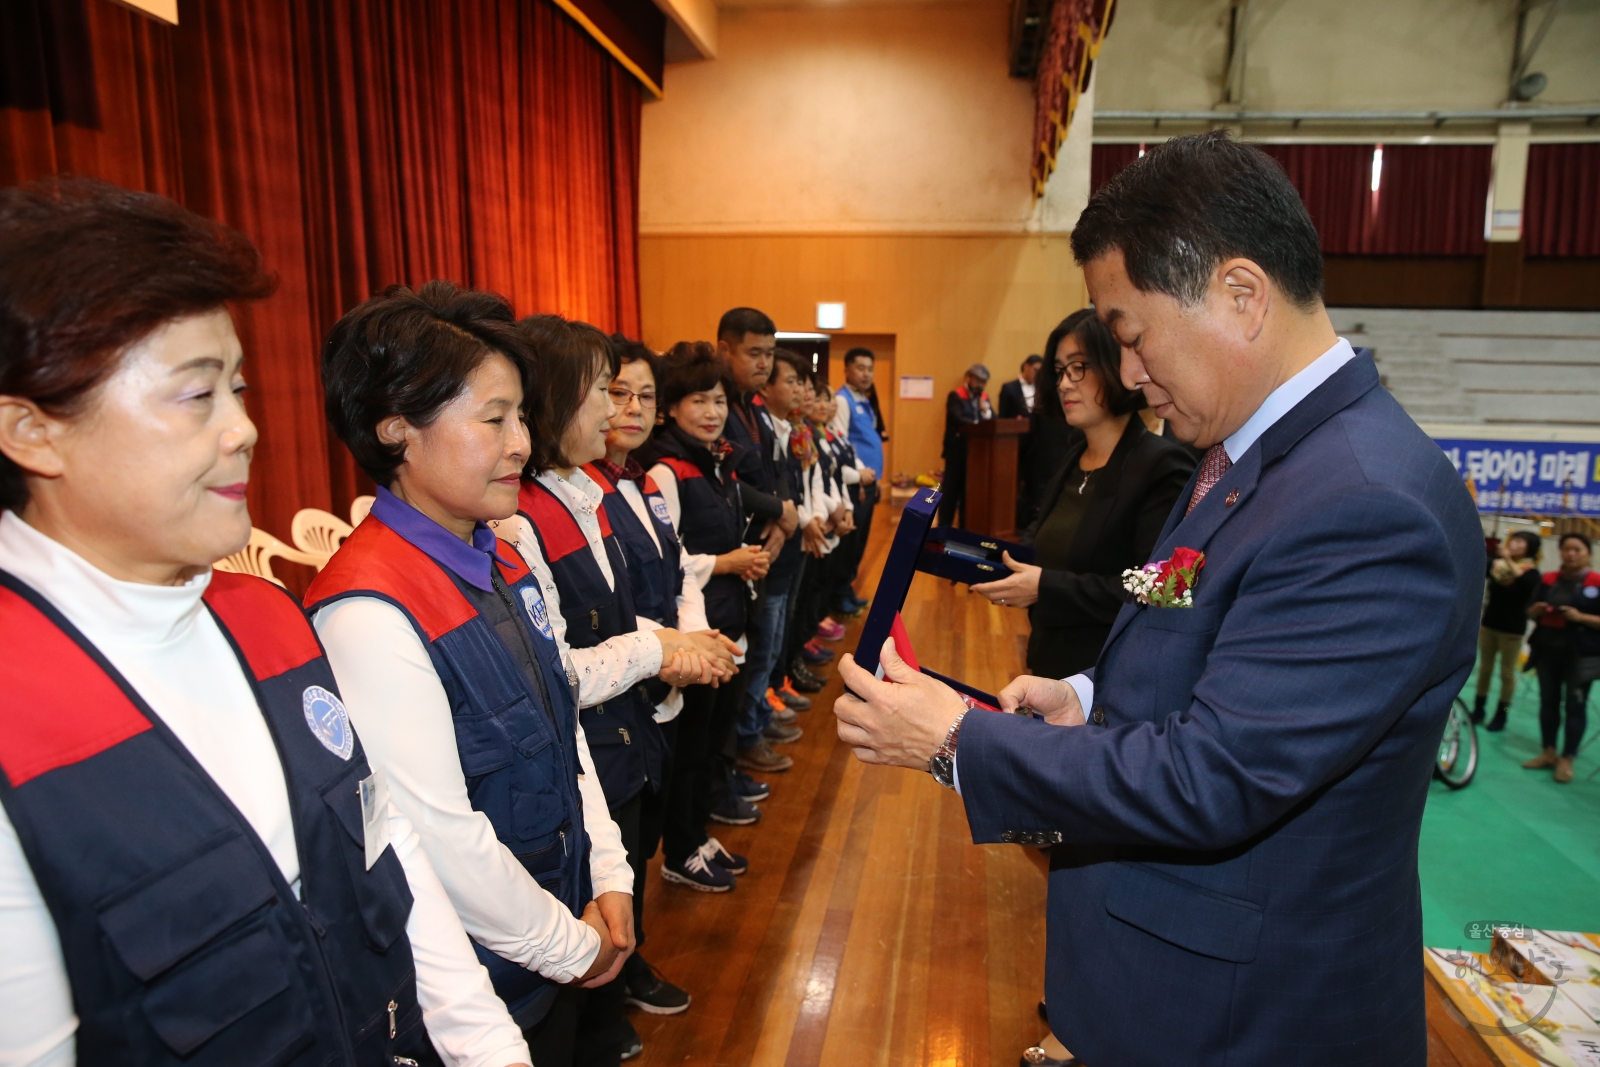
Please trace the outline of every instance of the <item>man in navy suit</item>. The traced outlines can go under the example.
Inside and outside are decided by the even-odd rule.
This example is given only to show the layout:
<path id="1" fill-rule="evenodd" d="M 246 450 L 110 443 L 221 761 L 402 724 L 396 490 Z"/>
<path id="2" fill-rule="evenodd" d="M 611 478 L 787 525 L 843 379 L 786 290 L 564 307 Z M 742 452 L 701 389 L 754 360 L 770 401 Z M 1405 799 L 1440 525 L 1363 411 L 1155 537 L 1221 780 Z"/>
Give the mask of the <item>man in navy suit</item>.
<path id="1" fill-rule="evenodd" d="M 1064 680 L 1017 678 L 1000 694 L 1004 709 L 1032 708 L 1040 718 L 964 710 L 961 698 L 883 649 L 886 679 L 877 681 L 846 658 L 841 674 L 858 695 L 838 700 L 839 735 L 866 761 L 927 768 L 960 789 L 975 841 L 1052 845 L 1046 995 L 1053 1030 L 1088 1067 L 1380 1064 L 1421 1067 L 1427 1062 L 1417 848 L 1420 822 L 1443 720 L 1471 667 L 1484 550 L 1477 514 L 1452 466 L 1382 387 L 1371 358 L 1336 336 L 1321 303 L 1322 267 L 1315 231 L 1286 175 L 1266 156 L 1219 133 L 1172 140 L 1150 152 L 1094 195 L 1071 238 L 1096 308 L 1123 345 L 1122 378 L 1206 456 L 1169 520 L 1153 559 L 1187 548 L 1206 553 L 1188 606 L 1125 605 L 1092 672 Z"/>

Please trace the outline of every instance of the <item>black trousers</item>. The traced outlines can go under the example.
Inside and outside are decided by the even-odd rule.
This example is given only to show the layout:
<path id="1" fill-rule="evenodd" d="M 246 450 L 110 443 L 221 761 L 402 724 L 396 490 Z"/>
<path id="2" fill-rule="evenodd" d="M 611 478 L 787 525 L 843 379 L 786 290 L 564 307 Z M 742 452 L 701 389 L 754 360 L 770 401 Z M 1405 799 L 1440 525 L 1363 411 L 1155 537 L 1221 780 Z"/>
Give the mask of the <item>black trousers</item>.
<path id="1" fill-rule="evenodd" d="M 573 1062 L 576 1067 L 616 1067 L 621 1061 L 621 1054 L 633 1030 L 626 1018 L 625 979 L 620 975 L 608 984 L 589 990 L 579 1015 Z M 636 928 L 641 913 L 644 883 L 634 859 L 640 849 L 641 814 L 646 794 L 653 790 L 647 789 L 609 812 L 618 826 L 622 842 L 635 873 L 635 889 L 633 897 Z"/>
<path id="2" fill-rule="evenodd" d="M 708 839 L 705 828 L 712 807 L 726 787 L 728 770 L 722 751 L 733 735 L 740 703 L 745 689 L 746 675 L 742 672 L 718 688 L 700 685 L 685 687 L 683 709 L 678 718 L 674 771 L 668 785 L 662 832 L 665 861 L 670 865 L 680 865 Z"/>
<path id="3" fill-rule="evenodd" d="M 579 1021 L 587 1002 L 590 991 L 576 984 L 560 988 L 550 1009 L 541 1020 L 522 1031 L 528 1043 L 533 1063 L 543 1067 L 574 1067 Z"/>
<path id="4" fill-rule="evenodd" d="M 1555 749 L 1561 730 L 1565 704 L 1565 738 L 1559 754 L 1569 758 L 1576 756 L 1587 726 L 1587 703 L 1591 682 L 1574 682 L 1571 677 L 1575 663 L 1572 653 L 1542 651 L 1537 662 L 1537 672 L 1540 690 L 1540 723 L 1542 746 Z"/>
<path id="5" fill-rule="evenodd" d="M 940 526 L 965 525 L 966 515 L 964 496 L 966 488 L 967 460 L 965 448 L 959 450 L 951 449 L 945 458 L 945 470 L 941 488 L 942 497 L 938 508 L 937 519 Z"/>

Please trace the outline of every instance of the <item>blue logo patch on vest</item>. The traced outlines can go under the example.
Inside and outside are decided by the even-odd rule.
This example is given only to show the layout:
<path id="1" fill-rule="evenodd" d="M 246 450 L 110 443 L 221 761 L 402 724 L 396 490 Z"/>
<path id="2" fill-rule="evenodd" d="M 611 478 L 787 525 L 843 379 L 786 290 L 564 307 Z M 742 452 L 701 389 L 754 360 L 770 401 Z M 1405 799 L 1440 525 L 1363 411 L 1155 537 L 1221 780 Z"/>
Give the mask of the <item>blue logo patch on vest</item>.
<path id="1" fill-rule="evenodd" d="M 525 587 L 522 592 L 522 598 L 529 617 L 537 631 L 547 639 L 553 639 L 553 632 L 551 628 L 546 604 L 539 592 L 531 587 Z"/>
<path id="2" fill-rule="evenodd" d="M 1584 596 L 1592 599 L 1600 596 L 1600 587 L 1588 586 L 1582 590 Z"/>
<path id="3" fill-rule="evenodd" d="M 649 499 L 652 512 L 659 521 L 670 527 L 673 526 L 669 510 L 663 499 L 659 497 L 653 497 Z"/>
<path id="4" fill-rule="evenodd" d="M 347 711 L 338 696 L 322 687 L 313 685 L 304 690 L 302 699 L 303 711 L 307 722 L 312 732 L 327 749 L 346 761 L 353 755 L 354 734 L 350 724 Z"/>

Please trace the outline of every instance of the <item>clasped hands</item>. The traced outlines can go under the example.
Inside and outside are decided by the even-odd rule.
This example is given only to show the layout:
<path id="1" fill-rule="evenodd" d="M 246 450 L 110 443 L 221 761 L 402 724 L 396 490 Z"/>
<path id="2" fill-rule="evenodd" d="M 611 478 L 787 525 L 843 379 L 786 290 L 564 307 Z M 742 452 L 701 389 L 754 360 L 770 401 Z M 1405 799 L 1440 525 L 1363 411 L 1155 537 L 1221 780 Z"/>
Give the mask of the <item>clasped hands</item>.
<path id="1" fill-rule="evenodd" d="M 740 654 L 737 644 L 716 630 L 709 630 L 686 633 L 672 628 L 663 628 L 652 631 L 662 645 L 662 667 L 657 677 L 670 685 L 710 684 L 717 687 L 738 672 L 733 658 Z"/>
<path id="2" fill-rule="evenodd" d="M 887 640 L 879 653 L 885 676 L 881 681 L 856 663 L 852 655 L 844 655 L 838 670 L 848 690 L 834 704 L 838 735 L 862 762 L 926 770 L 930 758 L 938 751 L 954 722 L 968 708 L 964 696 L 944 683 L 913 669 L 898 655 L 892 640 Z M 1065 682 L 1025 675 L 1011 681 L 999 694 L 1001 711 L 1014 712 L 1021 706 L 1033 710 L 1054 726 L 1079 726 L 1087 721 L 1075 690 Z"/>
<path id="3" fill-rule="evenodd" d="M 579 984 L 584 988 L 593 988 L 607 984 L 616 978 L 627 958 L 633 951 L 636 945 L 633 921 L 633 907 L 631 894 L 607 891 L 588 903 L 580 920 L 596 931 L 600 938 L 599 950 L 589 969 L 571 984 Z"/>

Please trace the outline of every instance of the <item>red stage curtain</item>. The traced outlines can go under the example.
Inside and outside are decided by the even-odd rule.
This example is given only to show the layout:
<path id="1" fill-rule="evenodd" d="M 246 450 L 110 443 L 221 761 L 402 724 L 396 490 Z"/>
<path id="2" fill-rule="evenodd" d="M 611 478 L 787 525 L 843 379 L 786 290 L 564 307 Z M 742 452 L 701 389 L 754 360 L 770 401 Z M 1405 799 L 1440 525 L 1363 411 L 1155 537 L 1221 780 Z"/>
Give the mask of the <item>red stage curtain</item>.
<path id="1" fill-rule="evenodd" d="M 1378 194 L 1371 190 L 1374 144 L 1257 144 L 1261 150 L 1276 160 L 1284 169 L 1305 204 L 1318 233 L 1324 254 L 1397 255 L 1483 255 L 1483 222 L 1491 171 L 1490 145 L 1385 145 Z M 1097 189 L 1138 156 L 1138 145 L 1094 145 L 1091 166 L 1091 190 Z M 1588 172 L 1591 190 L 1600 186 L 1600 152 Z M 1575 169 L 1564 180 L 1573 186 L 1582 180 Z M 1590 227 L 1598 226 L 1591 193 Z"/>
<path id="2" fill-rule="evenodd" d="M 1530 147 L 1523 219 L 1524 254 L 1531 257 L 1600 257 L 1600 143 L 1570 143 L 1566 144 L 1535 144 Z"/>
<path id="3" fill-rule="evenodd" d="M 15 76 L 14 51 L 45 57 L 27 68 L 46 83 L 29 97 L 8 83 L 0 118 L 0 184 L 58 173 L 88 174 L 165 194 L 249 234 L 281 281 L 273 298 L 237 312 L 261 437 L 249 494 L 255 524 L 286 539 L 294 511 L 310 505 L 343 513 L 362 485 L 348 453 L 326 434 L 318 370 L 319 341 L 344 309 L 387 285 L 441 277 L 506 294 L 519 314 L 553 311 L 638 335 L 637 190 L 640 101 L 639 85 L 577 25 L 548 2 L 515 0 L 180 0 L 180 26 L 168 28 L 106 0 L 80 0 L 89 54 L 49 54 L 65 35 L 52 28 L 49 12 L 72 8 L 71 0 L 33 0 L 41 31 L 0 41 L 0 58 Z M 52 120 L 64 92 L 91 87 L 99 123 Z"/>
<path id="4" fill-rule="evenodd" d="M 1484 225 L 1492 165 L 1492 145 L 1385 145 L 1380 187 L 1362 250 L 1365 254 L 1482 256 L 1485 251 Z"/>
<path id="5" fill-rule="evenodd" d="M 1262 144 L 1257 146 L 1280 163 L 1298 191 L 1317 229 L 1325 255 L 1361 252 L 1370 204 L 1370 172 L 1373 145 L 1319 144 Z"/>
<path id="6" fill-rule="evenodd" d="M 1139 157 L 1142 146 L 1138 144 L 1093 144 L 1091 155 L 1091 195 L 1097 191 L 1119 172 Z"/>

